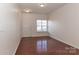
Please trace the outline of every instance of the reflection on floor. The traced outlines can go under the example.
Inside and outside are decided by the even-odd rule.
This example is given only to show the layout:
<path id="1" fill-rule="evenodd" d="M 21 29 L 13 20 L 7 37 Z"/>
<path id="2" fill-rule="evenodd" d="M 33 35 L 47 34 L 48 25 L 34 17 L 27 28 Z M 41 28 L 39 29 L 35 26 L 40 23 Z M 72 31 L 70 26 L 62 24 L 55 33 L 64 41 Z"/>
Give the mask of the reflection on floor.
<path id="1" fill-rule="evenodd" d="M 47 52 L 47 40 L 38 40 L 36 46 L 37 44 L 36 49 L 38 53 L 42 52 L 46 53 L 44 52 Z"/>
<path id="2" fill-rule="evenodd" d="M 64 43 L 58 41 L 54 39 L 47 36 L 45 37 L 32 37 L 22 38 L 22 39 L 16 53 L 16 55 L 76 55 L 77 54 L 78 55 L 79 54 L 79 50 Z"/>

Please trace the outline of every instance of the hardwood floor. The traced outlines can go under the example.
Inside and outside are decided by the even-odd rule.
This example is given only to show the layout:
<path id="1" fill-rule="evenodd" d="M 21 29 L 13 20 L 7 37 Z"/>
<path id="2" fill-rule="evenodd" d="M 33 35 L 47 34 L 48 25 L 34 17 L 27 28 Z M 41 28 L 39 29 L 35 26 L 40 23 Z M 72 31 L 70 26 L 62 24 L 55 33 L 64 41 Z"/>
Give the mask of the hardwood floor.
<path id="1" fill-rule="evenodd" d="M 79 50 L 73 47 L 61 42 L 54 39 L 46 36 L 47 37 L 30 37 L 22 38 L 22 39 L 16 53 L 16 55 L 79 55 Z"/>

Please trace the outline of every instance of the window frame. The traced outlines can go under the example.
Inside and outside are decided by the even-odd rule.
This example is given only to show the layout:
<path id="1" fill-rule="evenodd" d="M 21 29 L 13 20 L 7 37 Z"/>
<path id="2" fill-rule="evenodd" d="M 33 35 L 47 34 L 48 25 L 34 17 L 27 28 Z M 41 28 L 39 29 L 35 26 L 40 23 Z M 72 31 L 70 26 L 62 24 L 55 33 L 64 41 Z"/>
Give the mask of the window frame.
<path id="1" fill-rule="evenodd" d="M 46 22 L 46 30 L 43 30 L 42 20 L 43 22 L 43 20 L 39 19 L 38 20 L 36 20 L 36 31 L 38 32 L 47 32 L 48 30 L 48 20 L 45 20 Z M 37 22 L 39 20 L 41 21 L 41 29 L 42 30 L 38 31 L 37 27 L 38 29 L 38 25 Z"/>

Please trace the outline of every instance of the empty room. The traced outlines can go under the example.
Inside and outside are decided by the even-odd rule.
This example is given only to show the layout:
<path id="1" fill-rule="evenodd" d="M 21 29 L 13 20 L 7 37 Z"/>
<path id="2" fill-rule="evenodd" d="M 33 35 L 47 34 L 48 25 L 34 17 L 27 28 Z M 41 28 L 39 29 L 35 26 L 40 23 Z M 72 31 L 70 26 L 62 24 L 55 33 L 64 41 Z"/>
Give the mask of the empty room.
<path id="1" fill-rule="evenodd" d="M 79 55 L 79 3 L 0 3 L 0 55 Z"/>

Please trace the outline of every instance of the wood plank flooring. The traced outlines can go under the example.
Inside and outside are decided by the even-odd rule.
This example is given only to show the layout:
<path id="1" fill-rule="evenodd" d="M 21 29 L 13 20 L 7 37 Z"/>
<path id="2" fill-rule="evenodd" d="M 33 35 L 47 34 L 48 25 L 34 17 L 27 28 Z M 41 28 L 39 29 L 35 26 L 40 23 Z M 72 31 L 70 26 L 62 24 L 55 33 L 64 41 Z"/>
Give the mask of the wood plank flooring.
<path id="1" fill-rule="evenodd" d="M 43 37 L 30 37 L 22 38 L 22 39 L 18 48 L 16 52 L 16 55 L 79 55 L 79 50 L 73 47 L 61 42 L 47 36 Z"/>

